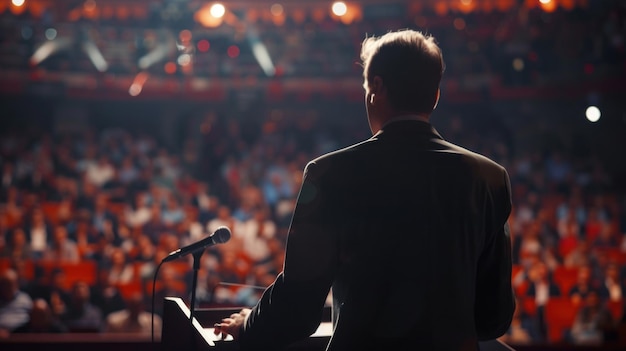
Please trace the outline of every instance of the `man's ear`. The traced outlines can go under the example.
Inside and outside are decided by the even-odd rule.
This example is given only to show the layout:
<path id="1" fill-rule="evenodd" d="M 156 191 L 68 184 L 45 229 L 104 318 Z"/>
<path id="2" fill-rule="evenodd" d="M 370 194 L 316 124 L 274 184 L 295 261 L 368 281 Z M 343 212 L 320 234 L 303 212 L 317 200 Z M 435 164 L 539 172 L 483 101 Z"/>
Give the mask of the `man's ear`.
<path id="1" fill-rule="evenodd" d="M 437 91 L 436 99 L 433 107 L 432 110 L 435 110 L 438 104 L 438 102 L 440 98 L 440 92 L 441 92 L 439 88 Z"/>
<path id="2" fill-rule="evenodd" d="M 379 76 L 375 76 L 372 81 L 369 85 L 369 95 L 370 93 L 369 100 L 370 104 L 374 105 L 376 101 L 376 99 L 383 95 L 385 92 L 385 88 L 381 77 Z"/>
<path id="3" fill-rule="evenodd" d="M 373 94 L 382 94 L 383 92 L 384 87 L 382 78 L 379 76 L 375 76 L 370 84 L 370 93 Z"/>

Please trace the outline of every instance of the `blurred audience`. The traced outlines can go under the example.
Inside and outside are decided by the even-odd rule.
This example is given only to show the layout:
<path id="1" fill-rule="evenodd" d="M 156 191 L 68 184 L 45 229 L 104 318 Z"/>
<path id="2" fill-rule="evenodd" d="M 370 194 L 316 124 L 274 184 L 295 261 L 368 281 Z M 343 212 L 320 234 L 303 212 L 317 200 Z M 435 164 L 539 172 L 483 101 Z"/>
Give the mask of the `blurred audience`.
<path id="1" fill-rule="evenodd" d="M 55 318 L 47 302 L 43 299 L 36 299 L 33 303 L 33 307 L 30 313 L 28 322 L 19 327 L 12 332 L 16 333 L 62 333 L 67 332 L 66 327 Z"/>
<path id="2" fill-rule="evenodd" d="M 144 299 L 141 294 L 135 294 L 126 301 L 126 309 L 111 313 L 107 316 L 104 330 L 105 332 L 120 333 L 128 333 L 151 334 L 151 325 L 152 314 L 144 309 Z M 161 317 L 155 314 L 154 319 L 154 331 L 155 335 L 161 335 L 161 325 L 162 327 Z"/>
<path id="3" fill-rule="evenodd" d="M 616 331 L 616 326 L 609 310 L 605 308 L 597 292 L 592 291 L 584 297 L 584 301 L 577 314 L 571 329 L 571 335 L 572 341 L 576 344 L 584 344 L 589 345 L 591 344 L 600 345 L 609 337 L 616 337 L 613 335 Z"/>
<path id="4" fill-rule="evenodd" d="M 29 321 L 29 317 L 33 304 L 30 296 L 26 293 L 19 290 L 18 279 L 17 272 L 11 269 L 8 269 L 0 273 L 0 338 L 6 337 L 17 328 Z"/>
<path id="5" fill-rule="evenodd" d="M 101 332 L 103 325 L 102 311 L 90 302 L 90 289 L 88 284 L 83 281 L 77 281 L 72 288 L 70 301 L 64 313 L 60 316 L 61 320 L 70 332 Z"/>

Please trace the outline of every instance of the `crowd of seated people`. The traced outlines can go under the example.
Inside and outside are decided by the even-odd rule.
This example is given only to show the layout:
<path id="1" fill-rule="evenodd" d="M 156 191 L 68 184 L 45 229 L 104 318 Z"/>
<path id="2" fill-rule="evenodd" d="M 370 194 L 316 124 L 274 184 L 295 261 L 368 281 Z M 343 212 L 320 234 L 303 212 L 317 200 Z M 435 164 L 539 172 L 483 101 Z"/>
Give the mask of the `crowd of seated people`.
<path id="1" fill-rule="evenodd" d="M 196 306 L 251 305 L 281 269 L 287 230 L 306 161 L 322 153 L 355 142 L 353 133 L 345 129 L 329 135 L 324 125 L 299 129 L 277 125 L 260 129 L 253 139 L 241 134 L 241 121 L 229 120 L 221 139 L 211 140 L 210 148 L 188 159 L 188 142 L 182 142 L 178 150 L 170 151 L 157 138 L 123 128 L 90 130 L 77 134 L 31 129 L 5 131 L 1 137 L 0 266 L 2 273 L 2 303 L 0 309 L 0 328 L 3 336 L 15 332 L 148 331 L 145 313 L 151 310 L 152 279 L 163 258 L 170 252 L 201 239 L 225 224 L 233 232 L 230 242 L 207 249 L 201 258 L 196 295 Z M 626 216 L 622 197 L 616 193 L 609 174 L 594 161 L 562 153 L 515 154 L 500 140 L 491 140 L 488 132 L 481 135 L 482 146 L 473 143 L 473 129 L 442 125 L 438 127 L 449 140 L 480 151 L 506 166 L 511 177 L 514 207 L 510 220 L 514 259 L 513 283 L 519 306 L 506 340 L 512 343 L 570 342 L 589 343 L 615 340 L 623 316 L 626 270 Z M 189 303 L 192 273 L 190 256 L 161 265 L 154 291 L 157 317 L 162 311 L 161 301 L 164 296 L 181 296 Z"/>

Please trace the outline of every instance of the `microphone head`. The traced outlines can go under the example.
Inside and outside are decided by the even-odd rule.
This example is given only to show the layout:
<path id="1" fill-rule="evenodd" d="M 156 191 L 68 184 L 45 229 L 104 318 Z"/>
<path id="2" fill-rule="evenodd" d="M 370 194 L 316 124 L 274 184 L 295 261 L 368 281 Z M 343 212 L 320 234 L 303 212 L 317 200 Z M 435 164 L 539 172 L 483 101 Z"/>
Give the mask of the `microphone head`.
<path id="1" fill-rule="evenodd" d="M 229 228 L 225 226 L 220 226 L 215 232 L 212 236 L 213 237 L 213 241 L 217 243 L 226 243 L 231 237 L 231 232 Z"/>

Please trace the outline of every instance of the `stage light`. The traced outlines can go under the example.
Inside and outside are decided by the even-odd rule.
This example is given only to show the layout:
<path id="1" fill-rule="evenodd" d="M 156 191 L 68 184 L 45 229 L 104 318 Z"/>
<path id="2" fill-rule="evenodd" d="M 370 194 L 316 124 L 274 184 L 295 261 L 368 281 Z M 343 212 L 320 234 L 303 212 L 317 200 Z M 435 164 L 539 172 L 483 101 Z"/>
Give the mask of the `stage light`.
<path id="1" fill-rule="evenodd" d="M 525 66 L 523 59 L 519 58 L 515 58 L 512 63 L 512 65 L 515 70 L 519 72 L 523 70 Z"/>
<path id="2" fill-rule="evenodd" d="M 176 43 L 174 38 L 169 31 L 164 30 L 158 33 L 158 38 L 157 43 L 153 49 L 145 55 L 138 59 L 138 67 L 143 70 L 149 68 L 150 66 L 163 60 L 169 55 L 173 53 L 176 48 Z"/>
<path id="3" fill-rule="evenodd" d="M 553 12 L 556 10 L 557 6 L 556 2 L 552 0 L 540 0 L 540 6 L 544 12 Z"/>
<path id="4" fill-rule="evenodd" d="M 176 73 L 177 67 L 176 69 L 176 64 L 173 62 L 167 62 L 164 66 L 164 71 L 168 74 L 172 74 Z"/>
<path id="5" fill-rule="evenodd" d="M 282 5 L 277 3 L 271 6 L 270 11 L 274 16 L 278 16 L 282 15 L 284 10 Z"/>
<path id="6" fill-rule="evenodd" d="M 96 9 L 96 4 L 95 0 L 86 0 L 83 6 L 86 12 L 87 11 L 92 11 Z"/>
<path id="7" fill-rule="evenodd" d="M 182 30 L 179 34 L 179 39 L 180 39 L 182 43 L 186 43 L 190 41 L 192 38 L 192 32 L 186 29 L 184 30 Z"/>
<path id="8" fill-rule="evenodd" d="M 592 122 L 596 122 L 600 119 L 601 115 L 601 112 L 599 108 L 595 106 L 588 106 L 586 110 L 585 114 L 588 121 Z"/>
<path id="9" fill-rule="evenodd" d="M 187 54 L 183 54 L 178 57 L 177 62 L 180 66 L 185 66 L 191 63 L 191 55 Z"/>
<path id="10" fill-rule="evenodd" d="M 240 49 L 235 45 L 231 45 L 227 50 L 227 53 L 230 58 L 234 58 L 238 57 L 240 53 Z"/>
<path id="11" fill-rule="evenodd" d="M 94 66 L 99 72 L 104 72 L 108 69 L 108 65 L 105 59 L 100 51 L 93 41 L 89 39 L 89 41 L 84 42 L 82 46 L 84 51 L 87 55 Z"/>
<path id="12" fill-rule="evenodd" d="M 264 44 L 259 41 L 259 42 L 252 43 L 252 48 L 253 54 L 255 58 L 264 72 L 268 77 L 274 76 L 275 72 L 276 71 L 268 51 Z"/>
<path id="13" fill-rule="evenodd" d="M 26 0 L 12 0 L 12 4 L 15 6 L 20 7 L 24 5 L 25 1 Z"/>
<path id="14" fill-rule="evenodd" d="M 143 85 L 144 85 L 148 78 L 148 74 L 145 72 L 141 72 L 136 75 L 136 76 L 134 80 L 129 89 L 129 94 L 134 97 L 139 95 L 143 89 Z"/>
<path id="15" fill-rule="evenodd" d="M 196 11 L 194 15 L 194 19 L 203 26 L 209 28 L 216 28 L 222 24 L 223 19 L 215 17 L 212 13 L 212 9 L 213 5 L 206 4 Z"/>
<path id="16" fill-rule="evenodd" d="M 463 18 L 456 18 L 453 22 L 453 26 L 458 30 L 462 30 L 466 28 L 466 23 Z"/>
<path id="17" fill-rule="evenodd" d="M 39 48 L 37 48 L 30 59 L 31 64 L 34 65 L 40 64 L 42 62 L 53 54 L 63 50 L 69 49 L 73 43 L 70 39 L 64 38 L 58 38 L 58 39 L 51 41 L 44 42 Z"/>
<path id="18" fill-rule="evenodd" d="M 210 9 L 210 13 L 213 17 L 218 18 L 222 18 L 225 14 L 226 10 L 224 6 L 220 3 L 216 3 L 212 5 Z"/>
<path id="19" fill-rule="evenodd" d="M 332 6 L 332 11 L 335 15 L 340 17 L 345 15 L 347 12 L 347 5 L 342 1 L 336 1 L 338 2 L 334 2 Z"/>
<path id="20" fill-rule="evenodd" d="M 275 67 L 272 61 L 271 56 L 267 48 L 260 38 L 257 30 L 253 25 L 247 26 L 246 36 L 254 57 L 259 65 L 267 76 L 270 77 L 274 76 L 276 71 Z"/>
<path id="21" fill-rule="evenodd" d="M 210 48 L 210 43 L 208 40 L 204 39 L 203 39 L 199 41 L 198 40 L 197 47 L 200 52 L 207 52 Z"/>
<path id="22" fill-rule="evenodd" d="M 53 28 L 50 28 L 46 29 L 44 34 L 45 34 L 46 39 L 50 40 L 54 40 L 57 36 L 57 30 Z"/>
<path id="23" fill-rule="evenodd" d="M 466 5 L 470 5 L 472 4 L 472 0 L 461 0 L 461 2 L 462 4 L 468 6 Z"/>

